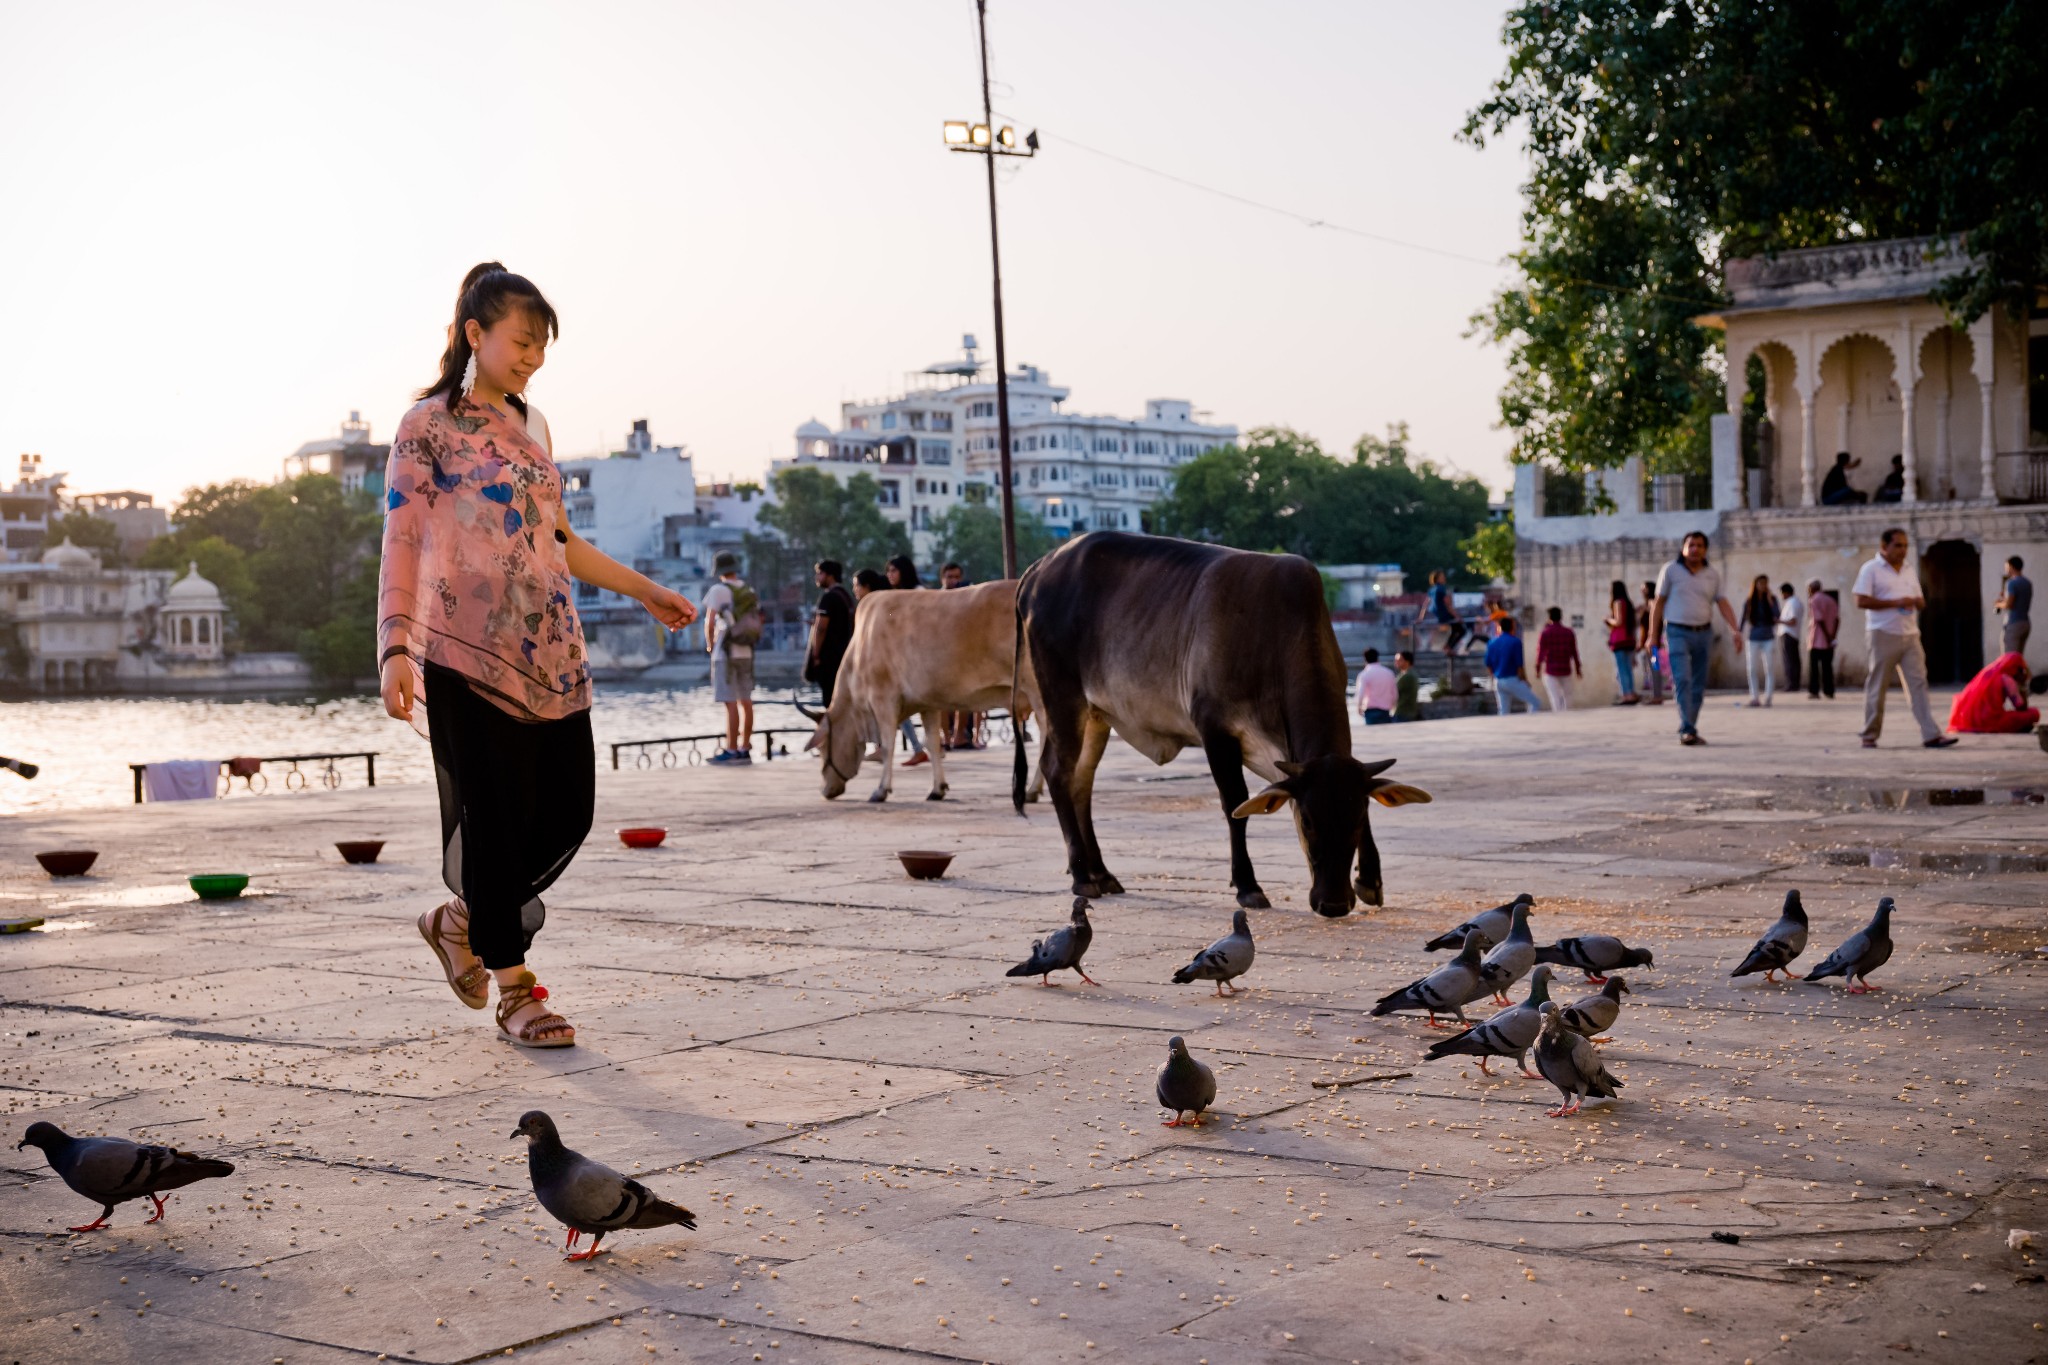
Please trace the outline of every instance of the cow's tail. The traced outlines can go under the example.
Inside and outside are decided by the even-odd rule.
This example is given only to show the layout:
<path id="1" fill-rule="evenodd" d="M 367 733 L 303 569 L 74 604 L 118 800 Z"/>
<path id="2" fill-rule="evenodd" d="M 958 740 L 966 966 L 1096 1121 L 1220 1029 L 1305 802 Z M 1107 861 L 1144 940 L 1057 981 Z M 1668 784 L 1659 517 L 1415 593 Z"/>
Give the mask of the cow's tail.
<path id="1" fill-rule="evenodd" d="M 1024 587 L 1028 572 L 1019 580 L 1015 604 L 1015 642 L 1010 699 L 1010 713 L 1014 742 L 1012 785 L 1012 800 L 1015 811 L 1022 818 L 1028 818 L 1025 808 L 1028 779 L 1028 763 L 1026 750 L 1024 721 L 1020 714 L 1018 705 L 1022 654 L 1024 649 Z"/>

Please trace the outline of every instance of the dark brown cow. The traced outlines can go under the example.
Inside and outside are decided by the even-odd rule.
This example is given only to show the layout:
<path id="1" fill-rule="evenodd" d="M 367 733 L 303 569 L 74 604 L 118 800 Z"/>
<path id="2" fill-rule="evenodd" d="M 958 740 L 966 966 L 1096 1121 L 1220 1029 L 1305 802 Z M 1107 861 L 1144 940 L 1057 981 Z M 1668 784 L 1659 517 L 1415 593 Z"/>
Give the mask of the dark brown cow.
<path id="1" fill-rule="evenodd" d="M 1124 890 L 1103 863 L 1090 814 L 1093 776 L 1112 731 L 1157 764 L 1167 763 L 1189 744 L 1203 747 L 1229 823 L 1232 883 L 1241 907 L 1266 907 L 1246 849 L 1245 818 L 1291 805 L 1311 873 L 1311 903 L 1324 916 L 1347 915 L 1358 897 L 1382 905 L 1384 881 L 1369 822 L 1370 800 L 1390 806 L 1430 800 L 1427 792 L 1379 777 L 1393 760 L 1364 764 L 1352 758 L 1344 669 L 1315 567 L 1297 556 L 1258 554 L 1160 537 L 1097 531 L 1071 540 L 1026 573 L 1018 593 L 1018 628 L 1039 686 L 1047 737 L 1041 760 L 1065 839 L 1074 894 L 1095 897 Z M 1021 813 L 1025 756 L 1019 743 L 1014 794 Z M 1254 796 L 1246 790 L 1246 767 L 1272 784 Z"/>

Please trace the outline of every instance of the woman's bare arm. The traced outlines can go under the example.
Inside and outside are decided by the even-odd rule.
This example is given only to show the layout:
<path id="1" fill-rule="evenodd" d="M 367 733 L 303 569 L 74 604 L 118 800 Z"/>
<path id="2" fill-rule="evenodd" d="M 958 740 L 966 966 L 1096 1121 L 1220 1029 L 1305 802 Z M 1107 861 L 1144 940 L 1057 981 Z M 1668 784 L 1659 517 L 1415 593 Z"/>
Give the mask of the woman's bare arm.
<path id="1" fill-rule="evenodd" d="M 698 612 L 683 595 L 618 562 L 591 545 L 573 530 L 565 528 L 567 564 L 571 575 L 579 580 L 639 600 L 654 618 L 670 629 L 678 629 L 694 621 Z"/>

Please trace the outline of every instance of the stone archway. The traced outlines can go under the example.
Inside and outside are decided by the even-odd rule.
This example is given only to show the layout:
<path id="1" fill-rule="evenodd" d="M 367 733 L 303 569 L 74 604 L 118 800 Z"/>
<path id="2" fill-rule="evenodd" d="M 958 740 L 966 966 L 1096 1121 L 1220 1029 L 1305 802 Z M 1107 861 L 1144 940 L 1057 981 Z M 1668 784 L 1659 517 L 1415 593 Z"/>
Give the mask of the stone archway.
<path id="1" fill-rule="evenodd" d="M 1969 682 L 1983 666 L 1981 556 L 1978 547 L 1965 540 L 1941 540 L 1927 546 L 1919 558 L 1919 574 L 1927 602 L 1919 616 L 1930 684 L 1959 684 Z"/>

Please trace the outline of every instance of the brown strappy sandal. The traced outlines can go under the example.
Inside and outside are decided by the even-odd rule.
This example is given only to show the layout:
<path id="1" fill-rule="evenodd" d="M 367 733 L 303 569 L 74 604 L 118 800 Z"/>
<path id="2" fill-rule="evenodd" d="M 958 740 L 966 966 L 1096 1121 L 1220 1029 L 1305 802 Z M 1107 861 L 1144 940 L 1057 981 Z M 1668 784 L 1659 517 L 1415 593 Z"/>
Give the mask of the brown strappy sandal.
<path id="1" fill-rule="evenodd" d="M 509 1017 L 531 1002 L 545 1002 L 548 998 L 548 990 L 539 984 L 532 972 L 526 970 L 512 986 L 500 985 L 496 1017 L 502 1036 L 515 1045 L 532 1048 L 553 1048 L 574 1046 L 574 1028 L 561 1015 L 550 1012 L 537 1015 L 515 1029 L 508 1026 Z"/>
<path id="2" fill-rule="evenodd" d="M 418 929 L 439 960 L 449 985 L 463 1004 L 474 1010 L 485 1009 L 489 1003 L 489 971 L 469 948 L 467 909 L 459 897 L 422 914 L 417 923 Z"/>

